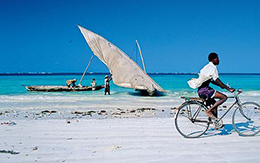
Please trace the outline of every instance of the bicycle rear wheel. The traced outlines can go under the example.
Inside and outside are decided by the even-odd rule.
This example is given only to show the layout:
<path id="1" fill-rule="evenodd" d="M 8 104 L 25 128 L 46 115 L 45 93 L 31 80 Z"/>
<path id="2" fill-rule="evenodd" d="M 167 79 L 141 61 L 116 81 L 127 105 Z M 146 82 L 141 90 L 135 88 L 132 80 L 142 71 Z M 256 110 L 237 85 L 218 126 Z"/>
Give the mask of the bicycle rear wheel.
<path id="1" fill-rule="evenodd" d="M 253 136 L 259 133 L 260 131 L 260 105 L 256 103 L 252 102 L 247 102 L 245 103 L 244 103 L 234 111 L 233 116 L 233 121 L 232 119 L 233 126 L 237 133 L 242 136 Z"/>
<path id="2" fill-rule="evenodd" d="M 209 119 L 207 115 L 204 112 L 206 109 L 207 108 L 198 102 L 194 101 L 189 101 L 187 102 L 186 102 L 181 106 L 176 114 L 175 121 L 175 125 L 177 130 L 180 134 L 186 138 L 195 138 L 199 137 L 204 134 L 207 130 L 209 126 Z"/>

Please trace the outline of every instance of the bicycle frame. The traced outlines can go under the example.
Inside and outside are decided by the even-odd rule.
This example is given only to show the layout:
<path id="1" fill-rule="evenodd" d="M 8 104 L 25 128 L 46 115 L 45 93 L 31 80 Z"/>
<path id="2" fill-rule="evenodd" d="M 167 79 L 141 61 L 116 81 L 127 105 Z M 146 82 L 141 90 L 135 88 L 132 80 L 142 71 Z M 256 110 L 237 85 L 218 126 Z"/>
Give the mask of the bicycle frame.
<path id="1" fill-rule="evenodd" d="M 238 93 L 233 96 L 228 96 L 228 99 L 233 98 L 235 98 L 235 101 L 229 108 L 218 120 L 222 120 L 233 107 L 237 104 L 239 108 L 240 106 L 241 108 L 241 102 L 238 96 L 240 93 L 239 91 Z M 247 119 L 249 120 L 251 119 L 246 116 L 245 115 L 242 110 L 240 110 L 242 115 Z"/>
<path id="2" fill-rule="evenodd" d="M 240 100 L 238 95 L 243 92 L 242 91 L 242 90 L 239 89 L 237 93 L 234 93 L 234 96 L 228 96 L 227 98 L 229 99 L 234 98 L 235 100 L 235 101 L 223 115 L 219 118 L 218 119 L 218 120 L 222 120 L 233 107 L 237 104 L 240 109 L 242 105 L 242 104 Z M 202 108 L 200 108 L 202 107 L 198 108 L 194 114 L 195 115 L 190 115 L 191 119 L 189 119 L 193 122 L 197 121 L 196 118 L 199 113 L 200 112 Z M 241 113 L 246 119 L 250 120 L 250 118 L 248 118 L 243 112 L 241 108 L 240 110 Z M 197 102 L 199 103 L 205 107 L 207 109 L 209 109 L 208 106 L 204 105 L 206 104 L 202 102 Z M 190 101 L 190 98 L 188 98 L 184 100 L 188 101 L 186 102 Z"/>
<path id="3" fill-rule="evenodd" d="M 228 99 L 233 98 L 235 98 L 235 101 L 229 108 L 219 119 L 223 119 L 230 110 L 237 104 L 239 107 L 241 104 L 239 98 L 236 96 L 230 96 L 232 97 L 228 97 Z"/>
<path id="4" fill-rule="evenodd" d="M 202 106 L 198 108 L 193 115 L 192 115 L 190 111 L 191 109 L 190 110 L 190 105 L 188 105 L 187 110 L 189 111 L 189 115 L 190 119 L 193 123 L 196 122 L 207 122 L 209 121 L 204 121 L 198 120 L 196 119 L 198 115 L 203 108 L 206 110 L 207 110 L 207 108 L 202 102 L 192 101 L 201 105 Z M 187 102 L 189 102 L 188 100 Z M 176 113 L 175 115 L 177 115 Z"/>

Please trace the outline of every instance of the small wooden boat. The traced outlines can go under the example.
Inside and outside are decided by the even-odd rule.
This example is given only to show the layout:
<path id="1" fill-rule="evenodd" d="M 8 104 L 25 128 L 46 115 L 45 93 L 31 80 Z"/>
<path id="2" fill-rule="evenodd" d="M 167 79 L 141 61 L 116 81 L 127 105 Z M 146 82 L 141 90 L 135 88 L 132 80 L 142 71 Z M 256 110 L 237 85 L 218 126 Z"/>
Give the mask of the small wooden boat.
<path id="1" fill-rule="evenodd" d="M 78 86 L 73 87 L 61 86 L 50 86 L 40 85 L 37 85 L 33 86 L 26 86 L 24 87 L 28 90 L 26 91 L 39 92 L 66 92 L 83 91 L 97 91 L 103 88 L 105 88 L 105 85 L 99 85 L 95 87 L 89 86 L 80 86 L 82 87 Z"/>
<path id="2" fill-rule="evenodd" d="M 91 62 L 92 62 L 93 56 L 92 56 L 82 76 L 78 85 L 72 86 L 71 87 L 65 86 L 60 86 L 42 85 L 35 85 L 31 86 L 21 85 L 24 86 L 28 90 L 26 91 L 37 92 L 69 92 L 86 91 L 97 91 L 102 89 L 105 88 L 105 85 L 99 85 L 92 87 L 94 86 L 81 86 L 81 83 L 89 67 Z"/>

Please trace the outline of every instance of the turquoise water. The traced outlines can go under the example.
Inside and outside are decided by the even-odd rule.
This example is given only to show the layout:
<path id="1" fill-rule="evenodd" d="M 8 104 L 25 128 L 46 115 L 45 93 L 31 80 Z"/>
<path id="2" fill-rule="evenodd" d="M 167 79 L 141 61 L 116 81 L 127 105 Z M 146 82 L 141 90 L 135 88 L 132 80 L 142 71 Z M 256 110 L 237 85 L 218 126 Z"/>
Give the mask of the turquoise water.
<path id="1" fill-rule="evenodd" d="M 5 75 L 0 77 L 0 95 L 19 95 L 42 94 L 47 94 L 43 93 L 27 92 L 26 89 L 21 85 L 65 85 L 66 80 L 75 78 L 79 81 L 82 75 L 16 75 L 18 76 L 12 75 Z M 166 96 L 177 92 L 182 93 L 184 92 L 193 93 L 197 91 L 192 89 L 187 85 L 187 81 L 192 78 L 197 77 L 197 75 L 188 75 L 184 74 L 172 75 L 157 75 L 153 74 L 155 75 L 150 75 L 161 87 L 167 91 Z M 219 76 L 224 83 L 229 83 L 229 85 L 235 88 L 241 88 L 245 91 L 260 91 L 260 75 L 254 74 L 256 75 L 250 74 L 223 74 Z M 128 89 L 119 87 L 112 83 L 111 87 L 111 91 L 115 96 L 126 95 L 130 95 L 136 92 L 132 89 Z M 94 77 L 99 85 L 104 83 L 104 74 L 89 74 L 83 79 L 82 85 L 89 85 Z M 66 92 L 62 93 L 47 93 L 50 95 L 55 95 L 60 94 L 58 95 L 76 94 L 80 95 L 95 94 L 103 94 L 104 89 L 99 91 L 91 92 L 76 92 L 70 93 Z M 222 89 L 212 86 L 218 90 Z"/>
<path id="2" fill-rule="evenodd" d="M 111 84 L 111 96 L 104 96 L 104 89 L 97 91 L 71 92 L 28 92 L 23 85 L 65 85 L 66 80 L 75 78 L 80 80 L 81 76 L 80 74 L 76 75 L 66 75 L 18 75 L 17 76 L 11 75 L 0 76 L 0 110 L 9 110 L 22 111 L 20 110 L 29 111 L 56 110 L 65 111 L 69 113 L 74 110 L 88 110 L 115 109 L 120 108 L 127 109 L 140 108 L 145 107 L 145 108 L 168 109 L 179 106 L 183 103 L 183 99 L 179 98 L 182 96 L 197 96 L 197 90 L 189 88 L 187 81 L 191 78 L 197 77 L 197 75 L 170 75 L 156 74 L 150 75 L 162 88 L 166 90 L 166 93 L 151 97 L 152 96 L 143 96 L 137 91 L 116 86 L 115 84 Z M 235 88 L 241 88 L 244 90 L 240 97 L 242 101 L 254 101 L 259 103 L 260 91 L 260 75 L 220 75 L 220 77 L 224 83 L 229 83 L 229 85 Z M 81 85 L 89 85 L 94 77 L 99 85 L 104 84 L 104 74 L 87 74 Z M 228 95 L 233 95 L 226 91 L 215 87 L 218 90 Z"/>

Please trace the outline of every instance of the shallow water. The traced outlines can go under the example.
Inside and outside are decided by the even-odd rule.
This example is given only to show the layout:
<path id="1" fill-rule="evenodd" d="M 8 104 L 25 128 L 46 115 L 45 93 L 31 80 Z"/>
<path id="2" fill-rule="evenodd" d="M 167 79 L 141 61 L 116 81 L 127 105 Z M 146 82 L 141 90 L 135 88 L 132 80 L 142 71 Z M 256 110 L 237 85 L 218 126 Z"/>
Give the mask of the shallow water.
<path id="1" fill-rule="evenodd" d="M 10 75 L 0 76 L 0 109 L 20 109 L 24 110 L 33 109 L 72 109 L 76 110 L 83 109 L 100 108 L 98 109 L 107 108 L 115 108 L 119 107 L 128 108 L 148 107 L 159 108 L 168 108 L 176 106 L 184 102 L 178 97 L 185 96 L 197 96 L 196 90 L 190 89 L 186 82 L 191 78 L 197 77 L 197 75 L 185 75 L 183 74 L 173 75 L 154 74 L 150 75 L 162 88 L 166 90 L 166 93 L 160 95 L 155 97 L 143 96 L 138 92 L 130 89 L 119 87 L 114 84 L 111 85 L 111 96 L 104 96 L 104 89 L 97 91 L 73 92 L 27 92 L 23 85 L 65 85 L 66 80 L 75 78 L 80 80 L 81 75 Z M 260 75 L 240 74 L 234 75 L 220 75 L 220 77 L 224 83 L 229 82 L 230 86 L 237 88 L 242 88 L 244 91 L 240 98 L 251 101 L 258 101 L 260 94 Z M 88 74 L 83 81 L 81 85 L 90 85 L 92 79 L 95 78 L 98 84 L 103 84 L 104 80 L 104 74 Z M 218 90 L 231 95 L 225 91 L 212 86 Z"/>

